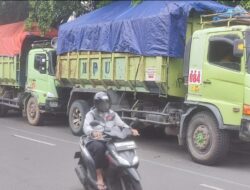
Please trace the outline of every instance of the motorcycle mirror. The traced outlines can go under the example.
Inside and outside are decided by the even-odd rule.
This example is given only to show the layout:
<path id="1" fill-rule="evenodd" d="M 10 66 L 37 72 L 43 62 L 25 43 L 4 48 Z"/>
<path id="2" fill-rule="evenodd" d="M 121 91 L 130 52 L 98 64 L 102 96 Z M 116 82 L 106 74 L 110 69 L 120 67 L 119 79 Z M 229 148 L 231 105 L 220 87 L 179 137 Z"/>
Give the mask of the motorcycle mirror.
<path id="1" fill-rule="evenodd" d="M 94 120 L 90 122 L 90 125 L 93 127 L 100 125 L 100 122 L 96 120 Z"/>

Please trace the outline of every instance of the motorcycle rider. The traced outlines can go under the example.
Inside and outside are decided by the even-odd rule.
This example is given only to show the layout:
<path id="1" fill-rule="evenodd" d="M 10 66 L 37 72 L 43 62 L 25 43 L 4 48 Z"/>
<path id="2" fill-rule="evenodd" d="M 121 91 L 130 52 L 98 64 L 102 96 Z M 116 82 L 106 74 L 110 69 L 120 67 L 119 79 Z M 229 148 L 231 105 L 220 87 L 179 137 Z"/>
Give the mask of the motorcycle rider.
<path id="1" fill-rule="evenodd" d="M 111 130 L 113 126 L 117 126 L 121 127 L 130 128 L 126 123 L 123 122 L 117 113 L 110 109 L 111 107 L 111 102 L 110 98 L 106 92 L 97 92 L 94 97 L 94 108 L 89 111 L 86 115 L 84 123 L 83 130 L 87 137 L 85 141 L 87 148 L 93 159 L 95 163 L 96 168 L 97 184 L 99 190 L 105 190 L 106 188 L 103 178 L 103 170 L 107 164 L 105 158 L 106 147 L 105 142 L 102 137 L 103 134 L 102 131 L 104 129 L 97 126 L 92 126 L 89 124 L 93 121 L 98 121 L 103 125 Z M 137 130 L 131 128 L 132 134 L 134 136 L 140 136 Z"/>

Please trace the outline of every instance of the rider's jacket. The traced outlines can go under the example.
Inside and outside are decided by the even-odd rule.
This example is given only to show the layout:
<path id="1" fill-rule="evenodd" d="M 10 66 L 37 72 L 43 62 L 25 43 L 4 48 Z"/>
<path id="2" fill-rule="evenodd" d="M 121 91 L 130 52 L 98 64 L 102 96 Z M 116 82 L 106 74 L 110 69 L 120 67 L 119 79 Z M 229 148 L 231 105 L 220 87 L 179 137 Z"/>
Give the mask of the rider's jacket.
<path id="1" fill-rule="evenodd" d="M 107 112 L 102 113 L 100 112 L 95 108 L 91 110 L 86 114 L 86 115 L 83 128 L 84 133 L 88 136 L 85 140 L 85 143 L 95 140 L 91 138 L 91 135 L 92 131 L 97 130 L 103 130 L 103 128 L 100 128 L 100 126 L 93 127 L 90 125 L 91 121 L 96 120 L 100 122 L 102 126 L 104 126 L 110 128 L 112 131 L 112 127 L 114 126 L 118 126 L 120 127 L 131 128 L 126 123 L 122 121 L 118 114 L 112 110 L 110 110 Z"/>

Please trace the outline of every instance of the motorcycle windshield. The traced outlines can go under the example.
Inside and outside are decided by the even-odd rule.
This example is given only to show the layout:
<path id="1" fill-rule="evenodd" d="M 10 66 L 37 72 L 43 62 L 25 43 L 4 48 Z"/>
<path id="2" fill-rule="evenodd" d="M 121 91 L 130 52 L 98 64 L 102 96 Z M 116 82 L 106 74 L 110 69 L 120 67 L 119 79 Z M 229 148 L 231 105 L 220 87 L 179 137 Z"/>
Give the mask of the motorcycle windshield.
<path id="1" fill-rule="evenodd" d="M 116 126 L 111 129 L 107 130 L 106 130 L 103 132 L 107 135 L 113 138 L 122 140 L 127 138 L 130 134 L 130 132 L 131 134 L 130 129 L 124 128 L 122 129 Z"/>

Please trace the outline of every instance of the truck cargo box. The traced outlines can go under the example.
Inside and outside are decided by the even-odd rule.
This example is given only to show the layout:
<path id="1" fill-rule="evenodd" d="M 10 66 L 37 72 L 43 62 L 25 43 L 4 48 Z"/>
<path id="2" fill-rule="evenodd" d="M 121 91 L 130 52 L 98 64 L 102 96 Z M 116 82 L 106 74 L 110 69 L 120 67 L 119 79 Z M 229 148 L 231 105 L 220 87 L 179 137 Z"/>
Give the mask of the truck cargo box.
<path id="1" fill-rule="evenodd" d="M 201 14 L 207 12 L 222 12 L 227 11 L 228 7 L 213 1 L 176 1 L 172 0 L 164 1 L 143 1 L 135 6 L 130 0 L 126 1 L 114 1 L 108 5 L 77 18 L 74 21 L 63 24 L 59 27 L 57 53 L 62 54 L 75 51 L 94 51 L 117 52 L 115 53 L 123 52 L 147 56 L 160 56 L 180 58 L 184 55 L 185 40 L 188 18 L 194 13 Z"/>
<path id="2" fill-rule="evenodd" d="M 104 89 L 111 88 L 123 91 L 132 91 L 154 93 L 164 95 L 168 95 L 180 97 L 183 97 L 186 89 L 183 85 L 182 79 L 183 67 L 183 59 L 164 57 L 166 56 L 143 56 L 127 53 L 116 53 L 89 51 L 80 51 L 78 52 L 71 52 L 58 56 L 57 73 L 57 78 L 62 80 L 65 85 L 73 86 L 78 84 L 85 88 L 99 88 Z M 189 40 L 193 32 L 201 28 L 198 15 L 189 19 L 186 34 L 186 39 Z"/>
<path id="3" fill-rule="evenodd" d="M 18 56 L 11 57 L 5 56 L 0 56 L 0 84 L 2 85 L 6 85 L 17 86 L 19 85 L 20 77 L 19 73 L 20 69 L 20 65 L 19 58 Z"/>
<path id="4" fill-rule="evenodd" d="M 37 40 L 46 39 L 54 37 L 57 35 L 57 31 L 53 28 L 42 37 L 41 38 L 41 33 L 39 29 L 35 23 L 32 27 L 28 32 L 25 27 L 25 23 L 22 21 L 20 22 L 2 25 L 0 25 L 0 85 L 20 86 L 23 87 L 25 86 L 26 78 L 26 67 L 27 61 L 26 59 L 32 43 Z"/>
<path id="5" fill-rule="evenodd" d="M 149 57 L 123 53 L 112 53 L 90 52 L 80 52 L 76 53 L 69 53 L 63 56 L 58 56 L 57 77 L 59 79 L 67 85 L 73 86 L 78 85 L 84 88 L 95 88 L 104 89 L 111 88 L 119 91 L 132 91 L 154 93 L 165 95 L 184 96 L 185 87 L 181 84 L 182 72 L 182 65 L 180 59 L 170 59 L 160 56 L 155 56 Z"/>

